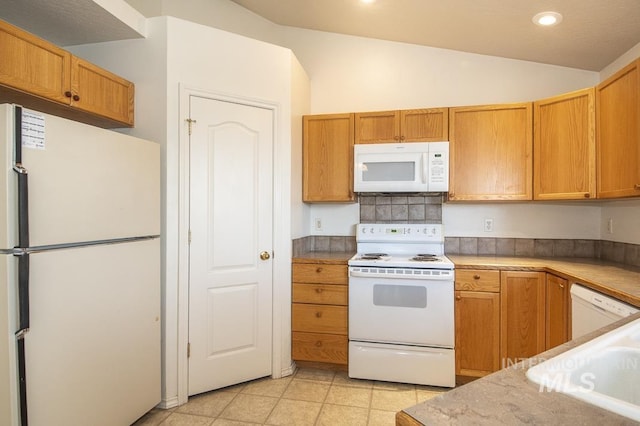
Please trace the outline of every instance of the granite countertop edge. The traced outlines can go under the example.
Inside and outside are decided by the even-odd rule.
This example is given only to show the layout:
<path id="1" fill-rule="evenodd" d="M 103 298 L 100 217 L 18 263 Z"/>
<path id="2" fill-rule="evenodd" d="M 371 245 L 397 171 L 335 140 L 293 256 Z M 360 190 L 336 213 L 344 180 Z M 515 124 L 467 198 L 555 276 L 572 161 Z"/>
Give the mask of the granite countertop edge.
<path id="1" fill-rule="evenodd" d="M 586 335 L 474 381 L 458 387 L 424 402 L 402 410 L 419 424 L 430 425 L 472 424 L 481 425 L 548 424 L 592 425 L 638 425 L 636 421 L 584 402 L 564 394 L 543 389 L 527 379 L 526 372 L 529 368 L 632 321 L 640 319 L 640 312 Z"/>

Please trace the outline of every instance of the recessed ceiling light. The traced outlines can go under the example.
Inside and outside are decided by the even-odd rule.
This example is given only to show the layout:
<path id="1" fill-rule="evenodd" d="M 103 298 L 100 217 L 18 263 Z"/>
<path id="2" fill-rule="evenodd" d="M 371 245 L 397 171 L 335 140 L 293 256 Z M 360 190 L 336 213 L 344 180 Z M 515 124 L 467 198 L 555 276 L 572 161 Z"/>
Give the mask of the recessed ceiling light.
<path id="1" fill-rule="evenodd" d="M 563 17 L 560 13 L 548 11 L 549 12 L 542 12 L 535 15 L 531 20 L 536 24 L 542 26 L 551 26 L 556 25 L 562 22 Z"/>
<path id="2" fill-rule="evenodd" d="M 376 0 L 360 0 L 361 2 L 367 4 L 372 3 Z"/>

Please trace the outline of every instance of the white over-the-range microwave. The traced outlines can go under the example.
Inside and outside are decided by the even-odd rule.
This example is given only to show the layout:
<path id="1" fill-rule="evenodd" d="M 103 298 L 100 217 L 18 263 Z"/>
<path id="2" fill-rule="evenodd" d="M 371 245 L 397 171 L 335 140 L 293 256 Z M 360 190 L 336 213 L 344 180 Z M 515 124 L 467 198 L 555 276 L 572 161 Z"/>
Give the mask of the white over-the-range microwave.
<path id="1" fill-rule="evenodd" d="M 449 142 L 418 142 L 416 143 L 358 144 L 354 146 L 354 192 L 447 192 L 449 179 Z"/>

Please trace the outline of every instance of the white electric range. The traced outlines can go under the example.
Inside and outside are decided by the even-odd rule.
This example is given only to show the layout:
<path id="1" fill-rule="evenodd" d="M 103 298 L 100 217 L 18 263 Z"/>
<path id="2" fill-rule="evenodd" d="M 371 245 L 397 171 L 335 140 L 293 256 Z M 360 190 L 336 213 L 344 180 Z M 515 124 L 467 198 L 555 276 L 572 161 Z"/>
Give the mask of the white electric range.
<path id="1" fill-rule="evenodd" d="M 358 224 L 357 229 L 357 253 L 349 262 L 349 377 L 447 387 L 455 387 L 454 310 L 454 265 L 444 254 L 443 226 L 439 224 Z"/>

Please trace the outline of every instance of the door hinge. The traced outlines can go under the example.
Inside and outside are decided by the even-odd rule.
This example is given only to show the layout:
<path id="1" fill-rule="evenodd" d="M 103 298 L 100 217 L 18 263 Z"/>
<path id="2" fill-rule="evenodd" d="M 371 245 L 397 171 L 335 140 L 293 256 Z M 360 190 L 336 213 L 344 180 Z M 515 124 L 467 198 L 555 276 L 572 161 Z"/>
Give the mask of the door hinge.
<path id="1" fill-rule="evenodd" d="M 188 131 L 189 137 L 192 133 L 192 124 L 196 123 L 196 120 L 188 118 L 187 117 L 186 121 L 188 124 Z"/>
<path id="2" fill-rule="evenodd" d="M 188 244 L 190 245 L 192 241 L 192 233 L 190 229 L 188 232 Z"/>
<path id="3" fill-rule="evenodd" d="M 190 341 L 187 345 L 187 358 L 190 358 L 191 348 Z"/>

